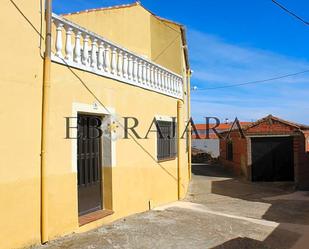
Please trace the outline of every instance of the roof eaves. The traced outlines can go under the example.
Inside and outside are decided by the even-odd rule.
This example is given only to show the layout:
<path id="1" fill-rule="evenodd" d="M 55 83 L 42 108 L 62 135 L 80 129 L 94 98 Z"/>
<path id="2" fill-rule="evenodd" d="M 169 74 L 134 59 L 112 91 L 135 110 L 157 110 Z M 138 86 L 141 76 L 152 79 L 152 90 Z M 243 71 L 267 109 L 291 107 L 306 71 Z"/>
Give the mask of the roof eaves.
<path id="1" fill-rule="evenodd" d="M 88 9 L 80 11 L 68 13 L 63 14 L 60 16 L 64 16 L 73 15 L 86 13 L 100 11 L 110 10 L 117 9 L 127 8 L 132 7 L 140 4 L 137 2 L 133 2 L 135 3 L 128 4 L 118 5 L 106 7 L 98 8 Z"/>
<path id="2" fill-rule="evenodd" d="M 265 121 L 270 119 L 275 120 L 282 123 L 287 125 L 292 126 L 299 129 L 309 129 L 309 126 L 301 124 L 299 124 L 285 120 L 282 119 L 274 116 L 273 115 L 269 115 L 265 117 L 254 122 L 250 125 L 245 128 L 245 130 L 249 130 L 248 129 L 253 127 Z"/>

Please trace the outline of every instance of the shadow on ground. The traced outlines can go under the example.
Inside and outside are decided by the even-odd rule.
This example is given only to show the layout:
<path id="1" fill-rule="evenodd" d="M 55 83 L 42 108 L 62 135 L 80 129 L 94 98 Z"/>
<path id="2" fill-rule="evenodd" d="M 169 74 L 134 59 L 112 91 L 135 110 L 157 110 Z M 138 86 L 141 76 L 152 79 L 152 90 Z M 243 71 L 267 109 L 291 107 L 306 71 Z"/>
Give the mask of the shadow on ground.
<path id="1" fill-rule="evenodd" d="M 219 164 L 214 165 L 206 164 L 198 164 L 192 166 L 192 171 L 195 176 L 211 177 L 209 189 L 209 194 L 204 197 L 198 197 L 198 202 L 215 210 L 226 211 L 232 214 L 244 215 L 245 217 L 260 219 L 278 223 L 278 224 L 265 240 L 261 241 L 243 237 L 235 238 L 213 248 L 217 249 L 223 249 L 227 248 L 231 249 L 254 248 L 288 248 L 298 248 L 302 249 L 309 248 L 309 243 L 308 239 L 309 235 L 309 203 L 308 192 L 299 192 L 294 190 L 293 184 L 289 183 L 254 183 L 238 178 Z M 239 199 L 243 201 L 234 201 Z M 279 244 L 278 241 L 284 242 Z"/>

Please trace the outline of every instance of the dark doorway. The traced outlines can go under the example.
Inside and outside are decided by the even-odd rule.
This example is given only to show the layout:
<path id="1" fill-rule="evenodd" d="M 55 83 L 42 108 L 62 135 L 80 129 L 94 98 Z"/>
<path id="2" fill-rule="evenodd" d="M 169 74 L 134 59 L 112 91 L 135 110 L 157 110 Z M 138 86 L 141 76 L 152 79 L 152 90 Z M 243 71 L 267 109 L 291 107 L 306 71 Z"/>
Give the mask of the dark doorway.
<path id="1" fill-rule="evenodd" d="M 77 150 L 78 154 L 77 158 L 78 174 L 78 210 L 79 216 L 102 209 L 102 191 L 101 187 L 102 185 L 101 156 L 101 139 L 100 132 L 98 128 L 101 124 L 101 118 L 97 116 L 86 115 L 78 114 L 78 135 Z"/>
<path id="2" fill-rule="evenodd" d="M 252 162 L 252 181 L 294 181 L 294 165 L 293 154 L 293 137 L 263 137 L 261 138 L 251 138 Z"/>

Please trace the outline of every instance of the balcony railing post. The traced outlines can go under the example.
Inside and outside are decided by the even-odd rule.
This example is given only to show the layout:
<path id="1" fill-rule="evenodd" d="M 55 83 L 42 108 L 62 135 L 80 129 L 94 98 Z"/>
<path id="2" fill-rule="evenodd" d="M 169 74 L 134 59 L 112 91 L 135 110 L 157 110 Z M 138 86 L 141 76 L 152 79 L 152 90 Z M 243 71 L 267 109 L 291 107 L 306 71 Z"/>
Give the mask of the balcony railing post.
<path id="1" fill-rule="evenodd" d="M 104 45 L 102 41 L 99 44 L 98 59 L 98 69 L 101 70 L 103 69 L 104 61 Z"/>
<path id="2" fill-rule="evenodd" d="M 142 83 L 142 76 L 143 72 L 142 61 L 141 59 L 138 59 L 138 82 L 141 83 Z"/>
<path id="3" fill-rule="evenodd" d="M 137 58 L 135 56 L 133 59 L 133 81 L 137 82 L 137 78 L 138 70 Z"/>
<path id="4" fill-rule="evenodd" d="M 116 74 L 117 66 L 117 48 L 113 46 L 111 49 L 112 50 L 111 55 L 112 53 L 111 58 L 112 56 L 111 61 L 111 73 L 115 75 Z"/>
<path id="5" fill-rule="evenodd" d="M 154 84 L 154 67 L 152 64 L 150 71 L 150 84 L 153 89 L 155 85 Z"/>
<path id="6" fill-rule="evenodd" d="M 154 71 L 154 87 L 158 89 L 158 70 L 155 66 Z"/>
<path id="7" fill-rule="evenodd" d="M 91 54 L 91 67 L 95 69 L 97 68 L 97 40 L 96 38 L 92 38 Z"/>
<path id="8" fill-rule="evenodd" d="M 133 71 L 133 56 L 131 55 L 129 55 L 128 64 L 128 79 L 130 80 L 132 79 Z"/>
<path id="9" fill-rule="evenodd" d="M 69 26 L 66 26 L 65 31 L 66 29 L 66 40 L 65 53 L 66 51 L 65 59 L 67 60 L 71 60 L 73 59 L 73 55 L 72 38 L 73 28 Z"/>
<path id="10" fill-rule="evenodd" d="M 150 65 L 151 64 L 147 63 L 147 67 L 146 71 L 147 69 L 146 75 L 147 73 L 147 77 L 145 78 L 147 78 L 146 82 L 149 87 L 151 84 L 150 79 L 151 81 L 151 78 Z"/>
<path id="11" fill-rule="evenodd" d="M 63 23 L 57 22 L 56 23 L 56 41 L 55 45 L 56 51 L 56 56 L 61 58 L 63 57 L 62 52 L 63 45 L 62 42 L 62 29 L 64 25 Z"/>
<path id="12" fill-rule="evenodd" d="M 142 82 L 145 86 L 146 82 L 146 62 L 144 61 L 142 61 Z"/>
<path id="13" fill-rule="evenodd" d="M 118 70 L 117 68 L 118 73 L 118 77 L 119 76 L 123 75 L 123 53 L 120 49 L 118 52 L 118 59 L 117 64 Z"/>
<path id="14" fill-rule="evenodd" d="M 75 31 L 75 39 L 74 56 L 74 60 L 76 63 L 80 63 L 81 61 L 81 44 L 80 46 L 81 32 L 79 31 Z"/>
<path id="15" fill-rule="evenodd" d="M 85 34 L 84 33 L 83 42 L 83 47 L 82 62 L 83 65 L 88 65 L 89 55 L 89 49 L 88 45 L 89 39 L 89 35 Z"/>
<path id="16" fill-rule="evenodd" d="M 111 60 L 110 51 L 110 46 L 109 44 L 105 44 L 104 49 L 104 70 L 105 72 L 110 73 L 110 64 Z"/>
<path id="17" fill-rule="evenodd" d="M 128 77 L 128 55 L 125 51 L 123 58 L 123 77 L 126 78 Z"/>

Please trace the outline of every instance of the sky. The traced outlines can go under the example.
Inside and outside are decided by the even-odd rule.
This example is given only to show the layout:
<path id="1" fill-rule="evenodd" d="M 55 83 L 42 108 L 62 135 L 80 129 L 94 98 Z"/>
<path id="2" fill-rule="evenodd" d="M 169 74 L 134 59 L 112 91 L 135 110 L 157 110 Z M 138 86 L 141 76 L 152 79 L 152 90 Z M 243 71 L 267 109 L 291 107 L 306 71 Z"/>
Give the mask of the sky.
<path id="1" fill-rule="evenodd" d="M 193 0 L 189 1 L 179 0 L 142 0 L 142 5 L 159 16 L 179 22 L 187 27 L 190 62 L 193 72 L 191 84 L 198 89 L 191 91 L 192 116 L 196 123 L 204 122 L 204 117 L 217 116 L 222 122 L 226 118 L 233 121 L 236 116 L 242 121 L 254 121 L 269 114 L 298 123 L 309 124 L 309 72 L 291 77 L 254 85 L 213 89 L 211 88 L 266 79 L 302 71 L 309 70 L 309 26 L 292 17 L 278 7 L 269 0 Z M 94 8 L 130 3 L 134 1 L 124 0 L 53 0 L 53 11 L 59 14 Z M 309 0 L 277 0 L 283 5 L 309 22 Z"/>

